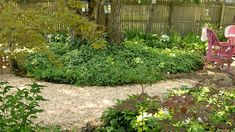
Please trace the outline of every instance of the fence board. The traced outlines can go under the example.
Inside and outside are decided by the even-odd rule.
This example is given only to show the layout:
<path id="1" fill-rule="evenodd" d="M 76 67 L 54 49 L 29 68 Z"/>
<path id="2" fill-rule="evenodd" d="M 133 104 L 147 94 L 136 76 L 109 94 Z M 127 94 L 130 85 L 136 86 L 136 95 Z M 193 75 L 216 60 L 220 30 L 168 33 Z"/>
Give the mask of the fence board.
<path id="1" fill-rule="evenodd" d="M 235 6 L 226 4 L 225 4 L 223 8 L 223 3 L 220 2 L 211 4 L 204 0 L 204 4 L 197 5 L 193 4 L 177 3 L 171 3 L 170 1 L 162 0 L 156 0 L 160 3 L 153 5 L 154 9 L 151 11 L 151 4 L 138 4 L 138 0 L 131 0 L 135 2 L 133 5 L 130 1 L 123 5 L 122 10 L 122 29 L 139 29 L 145 32 L 149 23 L 151 28 L 150 32 L 161 34 L 162 33 L 168 33 L 169 31 L 174 32 L 178 32 L 182 34 L 185 34 L 190 32 L 199 33 L 202 27 L 205 23 L 209 23 L 214 24 L 219 26 L 220 25 L 224 27 L 228 25 L 233 23 L 233 19 L 235 15 Z M 206 10 L 210 10 L 207 15 Z"/>
<path id="2" fill-rule="evenodd" d="M 152 18 L 153 16 L 153 21 L 168 21 L 168 16 L 169 18 L 168 13 L 169 15 L 169 11 L 168 7 L 169 9 L 168 5 L 154 5 L 154 12 Z"/>
<path id="3" fill-rule="evenodd" d="M 235 15 L 235 8 L 234 7 L 230 7 L 226 6 L 224 12 L 224 16 L 222 21 L 223 25 L 228 25 L 232 22 Z"/>

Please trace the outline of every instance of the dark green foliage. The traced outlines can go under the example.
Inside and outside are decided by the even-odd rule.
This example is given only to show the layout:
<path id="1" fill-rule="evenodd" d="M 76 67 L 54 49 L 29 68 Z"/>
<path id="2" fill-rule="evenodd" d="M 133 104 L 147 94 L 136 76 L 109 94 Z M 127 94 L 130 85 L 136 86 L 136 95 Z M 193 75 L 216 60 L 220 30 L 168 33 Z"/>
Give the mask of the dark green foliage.
<path id="1" fill-rule="evenodd" d="M 32 119 L 37 117 L 36 114 L 42 112 L 43 110 L 39 108 L 39 102 L 44 101 L 46 100 L 40 95 L 43 86 L 39 85 L 35 83 L 32 85 L 30 85 L 30 88 L 18 88 L 10 86 L 5 82 L 0 82 L 0 131 L 33 131 L 39 128 L 37 127 L 33 124 Z"/>
<path id="2" fill-rule="evenodd" d="M 145 94 L 133 96 L 125 100 L 121 101 L 114 106 L 107 109 L 103 114 L 101 119 L 103 123 L 96 131 L 110 131 L 117 132 L 121 131 L 126 130 L 125 132 L 131 132 L 135 131 L 139 132 L 166 131 L 186 131 L 193 132 L 198 131 L 202 132 L 207 131 L 220 131 L 233 132 L 235 129 L 235 117 L 234 119 L 235 111 L 235 89 L 220 89 L 220 90 L 212 88 L 203 87 L 201 88 L 192 88 L 190 89 L 186 88 L 170 91 L 164 100 L 160 100 L 155 97 L 151 97 Z"/>
<path id="3" fill-rule="evenodd" d="M 199 36 L 193 33 L 182 36 L 179 34 L 175 33 L 171 35 L 165 35 L 167 34 L 161 35 L 160 35 L 142 32 L 138 30 L 129 30 L 124 32 L 127 40 L 136 41 L 140 41 L 146 44 L 147 46 L 155 48 L 159 48 L 163 49 L 167 48 L 172 49 L 177 49 L 182 50 L 180 49 L 192 51 L 193 50 L 200 53 L 205 53 L 206 45 L 201 41 Z"/>
<path id="4" fill-rule="evenodd" d="M 78 37 L 72 38 L 67 34 L 65 33 L 62 34 L 52 35 L 52 37 L 48 40 L 51 42 L 56 43 L 60 43 L 64 45 L 65 46 L 69 47 L 73 49 L 78 48 L 82 45 L 89 44 L 89 41 L 85 39 L 83 40 L 79 39 L 82 37 L 78 35 Z M 67 52 L 66 50 L 63 52 Z"/>
<path id="5" fill-rule="evenodd" d="M 72 42 L 65 36 L 54 36 L 47 51 L 40 52 L 31 54 L 28 58 L 23 68 L 27 71 L 28 75 L 36 77 L 36 78 L 59 83 L 67 83 L 81 85 L 118 85 L 134 83 L 153 83 L 164 78 L 164 74 L 171 73 L 175 73 L 190 72 L 199 69 L 202 65 L 202 59 L 200 49 L 202 49 L 202 44 L 197 43 L 198 39 L 193 35 L 184 38 L 184 41 L 179 37 L 175 35 L 171 37 L 166 36 L 154 36 L 150 34 L 145 34 L 139 33 L 136 38 L 136 33 L 128 33 L 129 37 L 130 38 L 134 37 L 134 39 L 126 40 L 123 45 L 119 46 L 109 45 L 104 46 L 98 49 L 92 47 L 89 43 L 85 42 L 78 46 L 71 46 Z M 163 46 L 150 46 L 146 41 L 151 41 L 151 43 L 158 44 L 153 42 L 154 38 L 159 38 Z M 175 45 L 177 46 L 170 46 Z"/>
<path id="6" fill-rule="evenodd" d="M 217 24 L 205 23 L 205 26 L 203 27 L 206 27 L 210 29 L 216 33 L 217 37 L 219 40 L 219 41 L 224 42 L 228 41 L 227 40 L 225 37 L 224 31 L 225 33 L 225 27 L 219 27 L 219 24 Z"/>
<path id="7" fill-rule="evenodd" d="M 37 78 L 60 83 L 67 83 L 81 85 L 117 85 L 133 83 L 151 83 L 163 79 L 164 75 L 168 73 L 190 72 L 199 69 L 202 64 L 202 58 L 200 54 L 193 51 L 173 49 L 163 49 L 150 47 L 140 40 L 130 40 L 132 41 L 127 41 L 121 46 L 108 45 L 99 49 L 94 48 L 88 44 L 82 45 L 76 49 L 71 49 L 68 45 L 60 43 L 51 43 L 49 46 L 49 50 L 42 53 L 35 53 L 30 55 L 24 67 L 28 74 Z"/>
<path id="8" fill-rule="evenodd" d="M 160 104 L 156 101 L 160 99 L 157 97 L 151 97 L 144 93 L 140 95 L 135 95 L 129 96 L 129 98 L 125 100 L 117 100 L 117 104 L 111 108 L 108 108 L 103 114 L 101 118 L 102 121 L 104 126 L 103 128 L 98 128 L 99 131 L 123 131 L 123 132 L 135 131 L 135 128 L 129 126 L 136 120 L 136 118 L 140 111 L 138 110 L 143 109 L 144 109 L 149 112 L 153 112 L 157 111 L 159 105 Z"/>
<path id="9" fill-rule="evenodd" d="M 218 25 L 211 25 L 210 27 L 216 34 L 219 40 L 219 41 L 224 42 L 228 41 L 227 40 L 225 37 L 224 30 L 225 32 L 225 28 L 223 27 L 218 28 Z"/>
<path id="10" fill-rule="evenodd" d="M 200 4 L 204 1 L 202 0 L 177 0 L 179 1 L 172 0 L 168 0 L 168 2 L 175 3 L 191 3 L 199 5 Z M 124 0 L 122 1 L 127 4 L 129 3 L 133 4 L 134 3 L 138 4 L 136 3 L 141 4 L 151 4 L 152 2 L 152 0 L 138 0 L 134 1 Z M 212 2 L 217 2 L 220 0 L 215 0 Z M 163 1 L 157 0 L 157 4 L 158 2 L 162 2 Z"/>

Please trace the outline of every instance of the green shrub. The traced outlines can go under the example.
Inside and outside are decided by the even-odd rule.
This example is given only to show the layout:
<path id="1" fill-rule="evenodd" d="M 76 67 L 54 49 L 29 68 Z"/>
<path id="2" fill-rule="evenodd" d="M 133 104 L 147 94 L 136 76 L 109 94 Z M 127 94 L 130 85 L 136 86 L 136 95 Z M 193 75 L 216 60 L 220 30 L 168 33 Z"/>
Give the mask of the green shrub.
<path id="1" fill-rule="evenodd" d="M 32 119 L 34 118 L 38 118 L 36 114 L 42 112 L 43 110 L 39 108 L 39 102 L 44 101 L 46 100 L 40 95 L 43 86 L 39 85 L 35 83 L 31 85 L 30 84 L 30 88 L 18 88 L 11 86 L 7 85 L 9 84 L 5 82 L 0 82 L 0 131 L 33 131 L 40 128 L 33 124 Z"/>
<path id="2" fill-rule="evenodd" d="M 101 120 L 104 123 L 96 131 L 112 131 L 117 132 L 125 130 L 126 132 L 135 131 L 140 132 L 147 131 L 188 131 L 192 132 L 197 131 L 235 131 L 235 120 L 234 116 L 235 112 L 235 89 L 219 89 L 221 90 L 205 87 L 200 88 L 192 88 L 190 89 L 186 88 L 170 91 L 164 100 L 159 100 L 159 98 L 149 96 L 145 94 L 133 96 L 125 100 L 122 100 L 114 106 L 109 108 L 104 112 L 103 112 Z"/>

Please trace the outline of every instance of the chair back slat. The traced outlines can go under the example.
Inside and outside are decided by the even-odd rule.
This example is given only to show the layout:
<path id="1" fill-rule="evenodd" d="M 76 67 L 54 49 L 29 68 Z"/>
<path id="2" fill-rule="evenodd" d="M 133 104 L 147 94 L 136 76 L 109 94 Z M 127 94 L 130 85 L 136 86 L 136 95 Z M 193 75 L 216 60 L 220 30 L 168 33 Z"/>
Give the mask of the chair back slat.
<path id="1" fill-rule="evenodd" d="M 213 52 L 213 47 L 215 46 L 219 46 L 219 42 L 217 36 L 216 35 L 212 30 L 208 29 L 207 28 L 207 33 L 208 43 L 208 47 L 207 52 L 208 56 L 212 56 L 213 55 L 212 50 Z"/>
<path id="2" fill-rule="evenodd" d="M 208 41 L 209 45 L 215 46 L 219 46 L 219 42 L 217 36 L 212 30 L 208 29 L 207 28 L 207 33 Z"/>

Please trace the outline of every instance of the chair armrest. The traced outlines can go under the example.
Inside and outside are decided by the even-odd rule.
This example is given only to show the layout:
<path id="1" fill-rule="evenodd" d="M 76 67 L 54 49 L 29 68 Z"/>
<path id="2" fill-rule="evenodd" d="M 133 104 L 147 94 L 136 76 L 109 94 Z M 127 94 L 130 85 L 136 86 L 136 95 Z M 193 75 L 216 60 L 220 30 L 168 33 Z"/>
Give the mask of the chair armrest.
<path id="1" fill-rule="evenodd" d="M 230 44 L 229 42 L 219 42 L 219 45 L 222 47 L 226 47 L 235 46 L 234 44 Z"/>
<path id="2" fill-rule="evenodd" d="M 219 42 L 219 44 L 224 45 L 225 44 L 229 44 L 228 40 L 227 42 Z"/>

